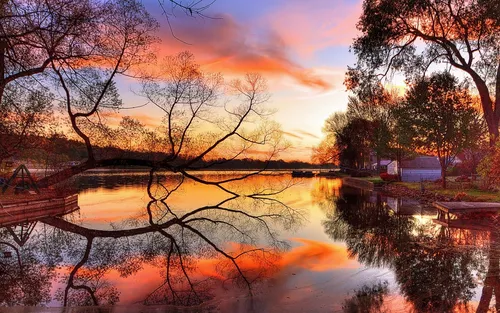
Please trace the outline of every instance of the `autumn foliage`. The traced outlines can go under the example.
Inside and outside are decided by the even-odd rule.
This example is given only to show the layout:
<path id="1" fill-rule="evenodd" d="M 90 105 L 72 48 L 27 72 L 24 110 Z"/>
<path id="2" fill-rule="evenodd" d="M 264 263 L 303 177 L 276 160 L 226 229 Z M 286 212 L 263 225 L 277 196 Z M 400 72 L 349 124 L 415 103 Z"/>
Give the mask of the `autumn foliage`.
<path id="1" fill-rule="evenodd" d="M 488 189 L 500 189 L 500 143 L 497 142 L 496 146 L 492 148 L 490 152 L 487 155 L 481 162 L 478 167 L 478 172 L 483 178 L 484 187 Z"/>
<path id="2" fill-rule="evenodd" d="M 380 177 L 383 181 L 398 181 L 398 175 L 395 175 L 386 173 L 382 173 L 381 172 Z"/>

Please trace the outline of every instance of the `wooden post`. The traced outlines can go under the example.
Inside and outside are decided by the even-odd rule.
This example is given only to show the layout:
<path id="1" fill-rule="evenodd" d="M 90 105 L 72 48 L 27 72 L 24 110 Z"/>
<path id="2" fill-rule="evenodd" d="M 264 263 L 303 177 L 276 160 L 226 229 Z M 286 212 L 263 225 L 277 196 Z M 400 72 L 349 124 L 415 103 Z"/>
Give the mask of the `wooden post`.
<path id="1" fill-rule="evenodd" d="M 6 193 L 5 192 L 20 172 L 21 172 L 21 182 L 24 189 L 25 186 L 25 175 L 24 175 L 26 172 L 26 176 L 29 181 L 28 183 L 30 187 L 34 189 L 39 195 L 40 191 L 26 166 L 23 164 L 16 168 L 16 169 L 13 174 L 8 180 L 2 189 L 2 193 Z"/>

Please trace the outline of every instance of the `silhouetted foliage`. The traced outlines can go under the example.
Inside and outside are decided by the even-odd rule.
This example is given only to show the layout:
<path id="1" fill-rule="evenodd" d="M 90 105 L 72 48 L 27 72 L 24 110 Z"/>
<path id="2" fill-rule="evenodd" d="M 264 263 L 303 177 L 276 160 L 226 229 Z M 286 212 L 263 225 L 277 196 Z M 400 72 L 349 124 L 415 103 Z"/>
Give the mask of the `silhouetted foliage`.
<path id="1" fill-rule="evenodd" d="M 419 81 L 408 91 L 404 102 L 395 109 L 395 115 L 401 128 L 402 132 L 412 134 L 412 146 L 425 153 L 437 155 L 441 166 L 443 187 L 446 188 L 446 170 L 455 160 L 456 156 L 466 148 L 476 146 L 480 142 L 483 131 L 483 124 L 477 111 L 472 105 L 472 98 L 467 89 L 458 85 L 456 78 L 447 73 L 440 73 Z"/>
<path id="2" fill-rule="evenodd" d="M 479 93 L 485 120 L 488 126 L 491 144 L 499 136 L 500 102 L 498 95 L 500 88 L 500 77 L 499 44 L 500 24 L 498 20 L 500 9 L 495 0 L 455 0 L 451 1 L 433 0 L 401 1 L 382 0 L 364 0 L 363 5 L 363 12 L 356 26 L 362 34 L 353 41 L 352 49 L 357 57 L 356 67 L 349 68 L 345 82 L 348 89 L 360 90 L 369 88 L 375 81 L 391 72 L 403 71 L 410 80 L 423 76 L 431 65 L 443 62 L 451 65 L 454 69 L 466 73 L 473 82 Z M 416 48 L 420 43 L 424 44 L 424 49 Z"/>

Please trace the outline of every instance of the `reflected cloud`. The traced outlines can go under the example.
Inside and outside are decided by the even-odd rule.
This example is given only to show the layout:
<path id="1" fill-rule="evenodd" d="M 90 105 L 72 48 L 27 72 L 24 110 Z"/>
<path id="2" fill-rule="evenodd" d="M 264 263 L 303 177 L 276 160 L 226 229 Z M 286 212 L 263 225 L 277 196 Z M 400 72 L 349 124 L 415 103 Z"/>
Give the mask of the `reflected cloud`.
<path id="1" fill-rule="evenodd" d="M 328 243 L 299 238 L 295 238 L 291 240 L 302 244 L 302 246 L 296 247 L 283 254 L 282 261 L 282 267 L 294 267 L 307 269 L 313 271 L 325 271 L 342 268 L 358 268 L 360 264 L 350 258 L 344 246 L 339 244 Z"/>
<path id="2" fill-rule="evenodd" d="M 135 279 L 137 283 L 143 283 L 142 299 L 137 300 L 138 295 L 126 294 L 129 299 L 147 304 L 198 305 L 214 297 L 214 281 L 219 288 L 231 286 L 251 296 L 256 284 L 270 278 L 280 267 L 279 260 L 288 247 L 287 242 L 278 238 L 276 232 L 280 229 L 290 229 L 301 223 L 301 213 L 280 200 L 280 194 L 290 186 L 280 177 L 262 176 L 255 172 L 201 176 L 189 174 L 179 175 L 168 175 L 151 169 L 148 175 L 138 175 L 134 178 L 139 185 L 134 187 L 127 186 L 124 190 L 135 189 L 136 198 L 145 202 L 142 206 L 135 200 L 131 205 L 140 213 L 110 224 L 106 227 L 95 227 L 93 222 L 83 224 L 78 213 L 71 213 L 64 216 L 43 216 L 37 220 L 20 246 L 11 232 L 1 231 L 0 235 L 5 244 L 19 256 L 19 262 L 7 263 L 0 260 L 0 266 L 12 273 L 12 281 L 3 276 L 5 296 L 32 285 L 36 287 L 33 293 L 21 292 L 18 298 L 12 297 L 10 304 L 38 305 L 57 300 L 64 306 L 112 305 L 125 300 L 117 286 L 123 283 L 122 278 Z M 120 184 L 119 176 L 109 177 L 104 176 L 99 183 L 110 188 Z M 56 273 L 61 283 L 55 294 L 48 294 Z M 92 198 L 96 207 L 107 206 L 105 198 Z M 186 200 L 186 196 L 194 189 L 199 199 Z M 244 188 L 239 188 L 239 181 L 246 176 Z M 86 186 L 90 186 L 85 177 L 78 182 Z M 111 216 L 112 212 L 104 213 L 104 219 Z M 93 195 L 92 190 L 87 189 L 87 194 Z M 32 280 L 36 277 L 41 279 L 36 283 Z M 121 195 L 131 195 L 127 191 Z M 10 267 L 19 267 L 15 271 Z"/>

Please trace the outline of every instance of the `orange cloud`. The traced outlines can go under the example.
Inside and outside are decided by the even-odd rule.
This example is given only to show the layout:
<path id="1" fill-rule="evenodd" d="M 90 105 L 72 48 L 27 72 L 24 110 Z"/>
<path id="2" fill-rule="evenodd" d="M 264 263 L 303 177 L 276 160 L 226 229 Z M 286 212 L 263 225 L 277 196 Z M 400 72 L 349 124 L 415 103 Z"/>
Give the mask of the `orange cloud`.
<path id="1" fill-rule="evenodd" d="M 333 88 L 330 83 L 309 69 L 304 68 L 292 60 L 290 56 L 291 48 L 278 34 L 271 31 L 258 35 L 252 34 L 252 30 L 239 24 L 230 16 L 221 14 L 220 19 L 199 21 L 183 17 L 176 18 L 173 27 L 176 36 L 189 43 L 189 45 L 172 37 L 168 27 L 162 28 L 163 32 L 160 36 L 162 41 L 159 51 L 159 55 L 170 55 L 185 50 L 191 51 L 201 63 L 210 70 L 234 74 L 254 72 L 277 76 L 284 75 L 292 78 L 301 85 L 322 90 L 327 90 Z"/>

